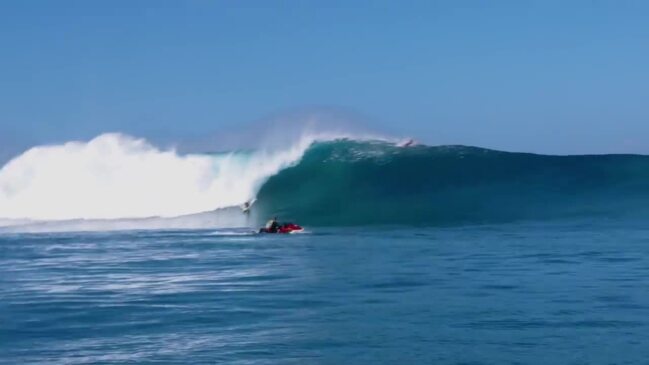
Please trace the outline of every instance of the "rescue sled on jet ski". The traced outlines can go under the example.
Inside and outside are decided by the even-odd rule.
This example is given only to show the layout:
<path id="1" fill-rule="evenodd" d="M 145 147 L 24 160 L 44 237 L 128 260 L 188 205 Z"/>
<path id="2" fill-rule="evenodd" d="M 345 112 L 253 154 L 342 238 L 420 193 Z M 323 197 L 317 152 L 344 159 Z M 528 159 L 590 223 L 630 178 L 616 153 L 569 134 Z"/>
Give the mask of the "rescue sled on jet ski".
<path id="1" fill-rule="evenodd" d="M 260 228 L 258 233 L 278 233 L 283 234 L 298 233 L 304 231 L 303 227 L 293 223 L 283 223 L 285 224 L 280 224 L 275 227 L 265 228 Z"/>

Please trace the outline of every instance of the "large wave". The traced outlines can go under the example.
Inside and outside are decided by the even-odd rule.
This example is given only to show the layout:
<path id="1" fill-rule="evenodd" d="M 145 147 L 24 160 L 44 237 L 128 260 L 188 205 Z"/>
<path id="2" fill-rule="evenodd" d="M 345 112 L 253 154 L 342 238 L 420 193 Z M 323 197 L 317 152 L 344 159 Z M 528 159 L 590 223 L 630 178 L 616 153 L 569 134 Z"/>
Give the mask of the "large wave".
<path id="1" fill-rule="evenodd" d="M 490 223 L 520 220 L 574 217 L 594 217 L 645 216 L 649 211 L 649 157 L 634 155 L 549 156 L 521 153 L 511 153 L 464 146 L 419 146 L 401 147 L 393 142 L 348 139 L 338 135 L 306 135 L 280 149 L 207 154 L 181 155 L 172 150 L 161 150 L 143 140 L 119 134 L 106 134 L 87 142 L 74 142 L 61 145 L 36 147 L 15 158 L 0 170 L 0 227 L 20 225 L 28 230 L 82 230 L 256 226 L 272 214 L 310 226 L 371 225 L 375 224 L 434 225 Z M 249 217 L 236 206 L 257 196 L 258 201 Z"/>

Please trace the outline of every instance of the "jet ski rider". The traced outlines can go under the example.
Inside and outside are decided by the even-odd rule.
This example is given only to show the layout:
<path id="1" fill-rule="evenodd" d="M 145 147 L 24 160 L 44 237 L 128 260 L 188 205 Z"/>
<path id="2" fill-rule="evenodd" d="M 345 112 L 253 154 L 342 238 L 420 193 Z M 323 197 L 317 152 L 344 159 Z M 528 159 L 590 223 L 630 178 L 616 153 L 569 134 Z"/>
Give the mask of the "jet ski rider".
<path id="1" fill-rule="evenodd" d="M 269 220 L 266 224 L 265 229 L 266 227 L 267 232 L 268 232 L 276 233 L 280 226 L 278 222 L 277 221 L 277 217 L 273 217 L 273 218 Z"/>

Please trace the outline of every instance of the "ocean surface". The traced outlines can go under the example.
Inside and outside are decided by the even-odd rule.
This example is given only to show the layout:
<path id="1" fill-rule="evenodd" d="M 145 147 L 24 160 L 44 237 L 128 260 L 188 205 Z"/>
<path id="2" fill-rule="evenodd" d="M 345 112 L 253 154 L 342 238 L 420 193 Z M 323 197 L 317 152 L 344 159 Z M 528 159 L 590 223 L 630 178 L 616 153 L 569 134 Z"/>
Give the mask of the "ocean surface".
<path id="1" fill-rule="evenodd" d="M 105 134 L 88 141 L 33 147 L 0 167 L 0 364 L 592 364 L 649 364 L 649 156 L 631 155 L 556 156 L 505 152 L 466 146 L 428 146 L 409 142 L 335 135 L 305 135 L 277 147 L 190 154 L 161 149 L 144 140 L 120 134 Z M 304 226 L 307 232 L 293 235 L 260 235 L 252 233 L 272 216 Z M 250 214 L 243 214 L 240 205 L 254 200 Z"/>
<path id="2" fill-rule="evenodd" d="M 593 219 L 562 220 L 435 227 L 376 226 L 309 228 L 307 233 L 291 235 L 253 235 L 248 229 L 118 231 L 114 232 L 0 233 L 0 364 L 478 364 L 647 364 L 649 356 L 649 227 L 644 220 Z"/>

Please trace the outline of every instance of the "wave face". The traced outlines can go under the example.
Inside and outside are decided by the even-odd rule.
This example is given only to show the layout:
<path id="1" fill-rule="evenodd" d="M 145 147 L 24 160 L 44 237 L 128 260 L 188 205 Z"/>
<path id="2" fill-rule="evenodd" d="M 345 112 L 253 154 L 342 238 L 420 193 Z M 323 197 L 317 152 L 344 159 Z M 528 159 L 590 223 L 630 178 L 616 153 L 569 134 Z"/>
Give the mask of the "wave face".
<path id="1" fill-rule="evenodd" d="M 159 149 L 143 140 L 120 134 L 104 134 L 88 142 L 72 142 L 60 145 L 34 147 L 12 160 L 0 169 L 0 219 L 56 220 L 138 218 L 155 216 L 160 217 L 174 217 L 238 205 L 253 197 L 265 180 L 282 169 L 298 161 L 313 140 L 304 138 L 281 150 L 272 152 L 266 151 L 230 153 L 210 155 L 180 155 L 172 150 L 167 151 Z"/>
<path id="2" fill-rule="evenodd" d="M 455 146 L 430 147 L 420 146 L 402 148 L 390 143 L 376 142 L 336 141 L 316 144 L 309 149 L 298 164 L 282 171 L 268 180 L 259 191 L 258 209 L 261 216 L 277 215 L 282 219 L 295 220 L 305 225 L 361 225 L 384 224 L 431 225 L 496 223 L 516 220 L 598 216 L 608 218 L 649 213 L 649 157 L 632 155 L 549 156 L 521 153 L 510 153 L 471 147 Z"/>

